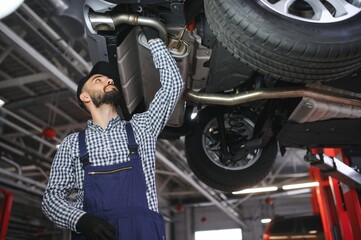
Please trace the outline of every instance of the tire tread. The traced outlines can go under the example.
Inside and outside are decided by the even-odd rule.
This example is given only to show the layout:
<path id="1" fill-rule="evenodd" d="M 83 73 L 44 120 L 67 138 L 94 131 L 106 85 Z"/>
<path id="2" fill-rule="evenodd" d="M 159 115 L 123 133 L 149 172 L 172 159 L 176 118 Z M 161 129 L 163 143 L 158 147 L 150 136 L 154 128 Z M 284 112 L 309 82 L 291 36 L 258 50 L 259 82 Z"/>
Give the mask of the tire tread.
<path id="1" fill-rule="evenodd" d="M 309 82 L 334 80 L 345 76 L 351 73 L 360 67 L 361 61 L 360 43 L 351 44 L 345 50 L 345 46 L 341 44 L 337 44 L 320 45 L 320 44 L 287 39 L 271 32 L 265 37 L 265 28 L 258 27 L 250 20 L 244 17 L 257 18 L 257 13 L 252 9 L 247 0 L 237 2 L 238 6 L 231 0 L 205 0 L 205 6 L 206 14 L 212 31 L 214 32 L 219 42 L 238 59 L 247 64 L 256 70 L 264 74 L 270 74 L 273 78 L 293 82 Z M 220 12 L 229 12 L 229 10 L 239 14 L 226 15 Z M 331 53 L 336 51 L 336 55 Z"/>

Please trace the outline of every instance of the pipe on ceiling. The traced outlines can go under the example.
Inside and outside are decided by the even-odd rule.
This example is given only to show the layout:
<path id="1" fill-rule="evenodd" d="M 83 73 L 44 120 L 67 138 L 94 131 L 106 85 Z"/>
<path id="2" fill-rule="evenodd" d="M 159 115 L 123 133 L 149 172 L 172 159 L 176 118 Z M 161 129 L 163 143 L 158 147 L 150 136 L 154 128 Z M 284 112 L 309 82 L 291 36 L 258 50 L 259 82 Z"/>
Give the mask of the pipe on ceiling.
<path id="1" fill-rule="evenodd" d="M 27 136 L 31 137 L 32 139 L 36 140 L 41 143 L 42 143 L 47 146 L 53 149 L 57 149 L 56 145 L 51 143 L 36 135 L 35 135 L 27 130 L 17 125 L 6 119 L 2 117 L 0 117 L 0 122 L 2 122 L 5 124 L 18 131 L 21 132 Z"/>
<path id="2" fill-rule="evenodd" d="M 42 198 L 43 194 L 43 192 L 41 191 L 30 188 L 29 187 L 22 184 L 17 183 L 1 178 L 0 179 L 0 184 L 2 184 L 8 187 L 20 190 L 25 192 L 30 193 Z"/>
<path id="3" fill-rule="evenodd" d="M 68 88 L 74 92 L 76 92 L 77 84 L 55 66 L 48 60 L 43 56 L 36 50 L 26 42 L 12 30 L 7 26 L 4 23 L 0 22 L 0 32 L 10 41 L 17 47 L 16 51 L 23 53 L 21 54 L 32 62 L 36 63 L 46 72 L 50 72 L 54 77 L 56 79 L 65 84 Z"/>
<path id="4" fill-rule="evenodd" d="M 22 175 L 22 171 L 20 165 L 16 163 L 16 162 L 5 157 L 0 155 L 0 162 L 1 160 L 15 167 L 17 170 L 18 175 Z"/>
<path id="5" fill-rule="evenodd" d="M 17 143 L 9 141 L 9 140 L 4 138 L 4 136 L 0 136 L 0 149 L 3 148 L 11 152 L 16 155 L 21 157 L 32 163 L 39 165 L 39 167 L 42 167 L 46 169 L 50 169 L 51 167 L 51 159 L 46 158 L 43 154 L 42 156 L 41 153 L 37 152 L 31 148 L 25 146 L 21 146 Z"/>
<path id="6" fill-rule="evenodd" d="M 16 119 L 32 128 L 37 131 L 37 132 L 42 133 L 43 129 L 37 126 L 23 118 L 22 117 L 3 107 L 0 109 L 0 110 Z M 54 138 L 53 139 L 58 142 L 59 142 L 62 140 L 54 136 Z"/>
<path id="7" fill-rule="evenodd" d="M 31 184 L 29 185 L 35 186 L 40 189 L 42 190 L 40 191 L 45 191 L 46 187 L 46 185 L 31 179 L 17 174 L 11 172 L 0 168 L 0 174 L 1 174 L 14 179 L 15 180 L 20 181 L 24 183 Z M 25 186 L 24 184 L 23 186 Z"/>
<path id="8" fill-rule="evenodd" d="M 25 4 L 21 5 L 20 10 L 25 13 L 28 17 L 46 33 L 50 39 L 54 42 L 66 53 L 77 62 L 79 66 L 83 71 L 90 72 L 91 67 L 90 66 L 85 60 L 85 59 L 76 52 L 58 33 L 54 30 L 43 20 L 33 11 Z M 71 25 L 67 25 L 68 28 L 72 28 Z"/>
<path id="9" fill-rule="evenodd" d="M 56 42 L 51 41 L 44 33 L 39 31 L 38 27 L 33 25 L 34 24 L 24 17 L 20 14 L 20 13 L 16 12 L 13 15 L 18 19 L 17 22 L 24 28 L 27 33 L 31 33 L 38 42 L 52 54 L 52 55 L 57 57 L 57 60 L 63 64 L 73 72 L 76 74 L 76 78 L 80 79 L 80 78 L 84 76 L 84 73 L 81 68 L 80 68 L 75 64 L 74 63 L 74 59 L 70 57 L 63 53 L 64 51 L 63 49 L 59 49 L 59 47 Z"/>

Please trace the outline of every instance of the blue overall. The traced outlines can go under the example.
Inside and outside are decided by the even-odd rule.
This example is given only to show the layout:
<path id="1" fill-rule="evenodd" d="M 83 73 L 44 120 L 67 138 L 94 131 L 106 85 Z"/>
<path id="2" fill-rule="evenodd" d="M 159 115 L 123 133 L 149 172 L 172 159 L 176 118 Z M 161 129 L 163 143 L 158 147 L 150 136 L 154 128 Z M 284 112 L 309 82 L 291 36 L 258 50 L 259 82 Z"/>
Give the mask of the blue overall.
<path id="1" fill-rule="evenodd" d="M 89 162 L 88 154 L 85 139 L 85 131 L 79 132 L 79 138 L 80 160 L 82 161 L 84 170 L 84 180 L 83 187 L 84 191 L 83 210 L 91 215 L 103 218 L 116 228 L 117 240 L 164 240 L 165 236 L 164 221 L 162 216 L 158 213 L 149 209 L 147 203 L 145 178 L 143 173 L 141 160 L 137 150 L 137 146 L 131 124 L 127 122 L 126 129 L 128 140 L 129 155 L 130 161 L 107 166 L 92 166 Z M 86 239 L 81 235 L 73 232 L 72 240 L 81 240 Z"/>

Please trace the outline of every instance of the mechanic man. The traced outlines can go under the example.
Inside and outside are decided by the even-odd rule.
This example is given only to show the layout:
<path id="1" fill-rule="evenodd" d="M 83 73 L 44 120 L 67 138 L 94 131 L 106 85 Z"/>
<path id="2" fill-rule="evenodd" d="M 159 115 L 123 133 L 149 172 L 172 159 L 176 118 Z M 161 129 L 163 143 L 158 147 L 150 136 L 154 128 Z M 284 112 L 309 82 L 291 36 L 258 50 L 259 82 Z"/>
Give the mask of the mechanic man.
<path id="1" fill-rule="evenodd" d="M 158 213 L 158 204 L 155 183 L 155 151 L 157 136 L 165 125 L 183 89 L 183 83 L 177 66 L 163 42 L 158 36 L 158 32 L 151 28 L 143 27 L 143 31 L 150 45 L 154 63 L 160 74 L 161 87 L 156 94 L 147 111 L 142 113 L 134 114 L 130 122 L 123 121 L 117 113 L 116 107 L 120 98 L 119 92 L 114 83 L 116 71 L 109 63 L 101 62 L 96 63 L 88 75 L 81 79 L 78 86 L 77 97 L 81 105 L 90 113 L 92 120 L 89 120 L 87 130 L 71 134 L 63 140 L 56 154 L 52 164 L 49 180 L 43 199 L 42 206 L 44 214 L 60 227 L 71 229 L 73 233 L 73 239 L 91 239 L 152 240 L 165 239 L 165 234 L 163 217 Z M 67 199 L 73 190 L 78 192 L 76 200 L 72 202 Z"/>

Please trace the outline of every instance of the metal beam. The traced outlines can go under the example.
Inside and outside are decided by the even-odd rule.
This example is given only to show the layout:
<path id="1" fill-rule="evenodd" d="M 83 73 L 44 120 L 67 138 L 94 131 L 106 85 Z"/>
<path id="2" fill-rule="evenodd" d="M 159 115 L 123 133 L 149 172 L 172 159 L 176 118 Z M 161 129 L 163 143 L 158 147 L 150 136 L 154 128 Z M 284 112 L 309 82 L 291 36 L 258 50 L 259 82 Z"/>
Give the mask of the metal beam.
<path id="1" fill-rule="evenodd" d="M 28 186 L 21 184 L 8 180 L 4 179 L 5 178 L 0 178 L 0 184 L 4 185 L 8 187 L 20 190 L 24 192 L 30 193 L 35 195 L 39 197 L 42 197 L 44 193 L 43 191 L 36 190 L 28 187 Z"/>
<path id="2" fill-rule="evenodd" d="M 57 43 L 59 47 L 61 47 L 63 51 L 70 55 L 73 59 L 77 61 L 82 70 L 89 72 L 91 67 L 89 65 L 71 46 L 46 23 L 33 11 L 25 4 L 22 4 L 19 9 L 22 11 L 36 23 L 53 41 Z"/>
<path id="3" fill-rule="evenodd" d="M 37 96 L 14 102 L 7 104 L 6 105 L 7 109 L 25 109 L 31 106 L 39 104 L 43 104 L 49 102 L 53 99 L 61 100 L 66 98 L 73 97 L 75 98 L 75 94 L 70 94 L 72 93 L 67 90 L 62 90 L 64 91 L 59 91 Z"/>
<path id="4" fill-rule="evenodd" d="M 204 186 L 199 185 L 199 183 L 181 170 L 169 160 L 163 154 L 158 151 L 156 153 L 156 158 L 159 160 L 169 168 L 176 172 L 180 176 L 196 189 L 203 195 L 212 202 L 222 211 L 242 227 L 246 227 L 246 226 L 240 218 L 239 214 L 225 201 L 222 202 L 215 198 L 214 194 L 210 193 L 213 192 L 210 188 L 208 189 Z"/>
<path id="5" fill-rule="evenodd" d="M 42 189 L 40 190 L 44 190 L 46 189 L 46 185 L 44 184 L 29 178 L 24 177 L 20 175 L 10 172 L 1 168 L 0 169 L 0 174 L 4 175 L 11 178 L 21 181 L 25 183 L 30 184 L 37 187 L 38 188 Z"/>
<path id="6" fill-rule="evenodd" d="M 14 153 L 18 155 L 23 156 L 25 155 L 24 152 L 21 151 L 17 148 L 11 146 L 2 142 L 0 142 L 0 149 L 1 147 L 3 148 Z"/>
<path id="7" fill-rule="evenodd" d="M 3 23 L 0 21 L 0 32 L 18 48 L 15 49 L 33 62 L 39 64 L 42 69 L 46 72 L 50 72 L 54 77 L 54 79 L 58 80 L 64 83 L 68 88 L 74 92 L 76 92 L 77 84 L 70 79 L 69 77 L 64 74 L 48 60 L 30 45 L 21 38 L 13 31 Z"/>
<path id="8" fill-rule="evenodd" d="M 292 155 L 292 151 L 289 151 L 285 153 L 288 155 L 283 157 L 285 158 L 285 159 L 272 174 L 270 178 L 268 178 L 268 184 L 272 184 L 277 177 L 278 175 L 287 164 L 289 162 L 287 161 L 290 155 Z"/>
<path id="9" fill-rule="evenodd" d="M 26 30 L 27 31 L 33 34 L 35 38 L 43 47 L 48 49 L 58 61 L 62 62 L 62 65 L 65 65 L 75 73 L 76 73 L 78 78 L 79 78 L 85 75 L 85 73 L 77 66 L 71 60 L 68 55 L 63 54 L 64 50 L 61 50 L 56 46 L 47 38 L 41 33 L 32 25 L 33 23 L 24 18 L 20 13 L 16 12 L 13 14 L 19 19 L 18 21 Z M 56 40 L 55 43 L 56 45 Z"/>
<path id="10" fill-rule="evenodd" d="M 28 136 L 41 143 L 42 143 L 47 146 L 54 149 L 57 149 L 57 147 L 53 144 L 45 140 L 44 139 L 33 134 L 27 130 L 17 125 L 6 119 L 2 117 L 0 117 L 0 121 L 4 123 L 14 129 L 21 132 L 27 136 Z"/>
<path id="11" fill-rule="evenodd" d="M 242 227 L 247 227 L 241 219 L 237 211 L 228 203 L 227 198 L 224 194 L 219 194 L 211 188 L 200 182 L 188 168 L 185 164 L 186 160 L 183 153 L 175 148 L 169 141 L 163 140 L 158 142 L 157 146 L 165 151 L 178 161 L 171 161 L 163 154 L 157 150 L 156 155 L 157 160 L 159 160 L 166 166 L 170 169 L 174 171 L 182 178 L 218 207 L 222 211 Z M 184 163 L 181 169 L 172 162 L 176 162 L 181 164 Z"/>
<path id="12" fill-rule="evenodd" d="M 47 123 L 30 113 L 24 109 L 19 109 L 18 112 L 23 116 L 27 118 L 27 119 L 35 124 L 36 124 L 42 128 L 46 127 L 49 124 Z"/>
<path id="13" fill-rule="evenodd" d="M 6 48 L 2 54 L 0 56 L 0 63 L 2 63 L 5 59 L 11 52 L 14 48 L 12 47 L 8 47 L 10 48 Z"/>
<path id="14" fill-rule="evenodd" d="M 55 106 L 49 103 L 46 103 L 45 106 L 46 106 L 53 111 L 64 118 L 65 119 L 69 121 L 71 123 L 79 123 L 67 114 L 65 113 Z"/>
<path id="15" fill-rule="evenodd" d="M 53 159 L 47 158 L 43 155 L 39 153 L 35 150 L 31 148 L 27 147 L 20 146 L 17 142 L 10 141 L 2 136 L 0 138 L 0 148 L 4 148 L 13 153 L 25 160 L 35 164 L 46 169 L 50 169 L 51 165 L 51 160 Z"/>
<path id="16" fill-rule="evenodd" d="M 38 132 L 38 133 L 42 133 L 43 129 L 37 126 L 30 122 L 18 115 L 12 112 L 5 108 L 0 108 L 0 110 L 16 119 L 32 128 Z M 55 141 L 60 142 L 61 140 L 55 137 L 54 139 Z"/>

